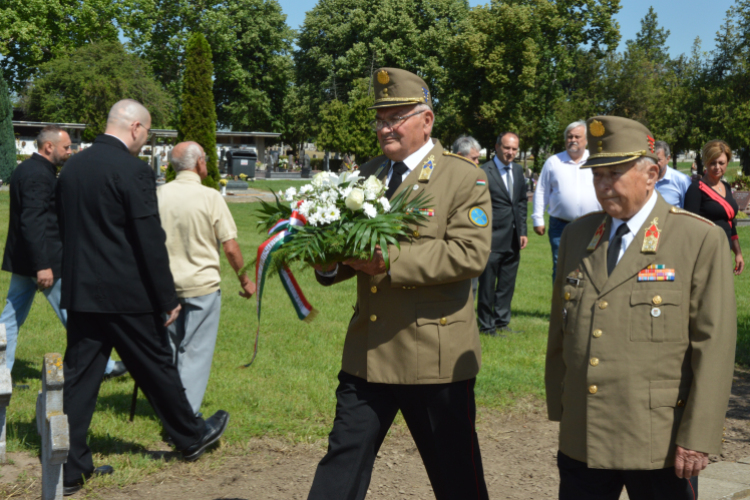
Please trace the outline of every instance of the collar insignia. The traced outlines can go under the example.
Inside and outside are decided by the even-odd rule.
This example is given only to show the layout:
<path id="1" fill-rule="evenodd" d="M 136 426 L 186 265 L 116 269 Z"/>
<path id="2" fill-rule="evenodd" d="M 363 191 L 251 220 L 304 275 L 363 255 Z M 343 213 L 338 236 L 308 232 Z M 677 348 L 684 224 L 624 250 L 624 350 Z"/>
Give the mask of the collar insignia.
<path id="1" fill-rule="evenodd" d="M 430 155 L 423 165 L 418 179 L 419 182 L 428 182 L 433 172 L 435 163 L 435 159 L 433 155 Z"/>
<path id="2" fill-rule="evenodd" d="M 607 219 L 605 215 L 605 218 L 597 229 L 594 235 L 587 248 L 588 252 L 593 252 L 598 246 L 604 234 L 605 230 L 606 222 Z"/>
<path id="3" fill-rule="evenodd" d="M 648 228 L 646 230 L 644 239 L 641 251 L 643 253 L 656 253 L 658 246 L 660 234 L 660 230 L 658 228 L 658 217 L 655 217 Z"/>

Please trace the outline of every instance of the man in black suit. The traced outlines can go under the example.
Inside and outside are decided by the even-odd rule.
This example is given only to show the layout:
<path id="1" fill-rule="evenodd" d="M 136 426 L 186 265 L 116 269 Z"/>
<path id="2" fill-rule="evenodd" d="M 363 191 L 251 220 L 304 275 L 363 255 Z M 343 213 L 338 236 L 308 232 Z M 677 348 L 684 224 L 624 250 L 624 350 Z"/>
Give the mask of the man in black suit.
<path id="1" fill-rule="evenodd" d="M 528 240 L 526 223 L 527 207 L 526 188 L 522 166 L 513 162 L 520 146 L 518 136 L 510 131 L 499 135 L 495 146 L 496 156 L 490 161 L 480 166 L 487 174 L 492 203 L 492 238 L 491 251 L 485 271 L 479 276 L 478 313 L 481 333 L 498 337 L 498 331 L 515 333 L 508 327 L 511 317 L 511 305 L 520 258 L 520 250 L 525 248 Z"/>
<path id="2" fill-rule="evenodd" d="M 176 295 L 158 212 L 154 176 L 148 165 L 135 157 L 148 139 L 151 120 L 149 112 L 137 101 L 123 100 L 114 105 L 109 114 L 105 133 L 97 138 L 92 146 L 69 160 L 58 179 L 57 204 L 63 247 L 62 280 L 62 306 L 68 310 L 68 343 L 64 360 L 64 410 L 70 422 L 70 451 L 64 469 L 64 495 L 75 493 L 88 476 L 113 472 L 110 466 L 94 468 L 86 436 L 95 407 L 106 361 L 113 347 L 118 351 L 133 377 L 148 399 L 167 432 L 186 460 L 195 460 L 223 434 L 230 416 L 221 410 L 205 421 L 193 413 L 174 363 L 166 327 L 176 319 L 181 309 Z"/>

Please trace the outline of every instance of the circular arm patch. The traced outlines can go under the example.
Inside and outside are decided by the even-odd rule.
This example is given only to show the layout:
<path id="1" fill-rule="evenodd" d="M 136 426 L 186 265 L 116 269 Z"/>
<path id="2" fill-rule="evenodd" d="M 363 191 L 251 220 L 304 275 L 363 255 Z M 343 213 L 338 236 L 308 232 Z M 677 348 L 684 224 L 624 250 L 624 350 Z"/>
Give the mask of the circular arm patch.
<path id="1" fill-rule="evenodd" d="M 485 227 L 489 224 L 489 219 L 486 213 L 481 207 L 476 206 L 469 209 L 469 218 L 471 222 L 475 225 L 479 227 Z"/>

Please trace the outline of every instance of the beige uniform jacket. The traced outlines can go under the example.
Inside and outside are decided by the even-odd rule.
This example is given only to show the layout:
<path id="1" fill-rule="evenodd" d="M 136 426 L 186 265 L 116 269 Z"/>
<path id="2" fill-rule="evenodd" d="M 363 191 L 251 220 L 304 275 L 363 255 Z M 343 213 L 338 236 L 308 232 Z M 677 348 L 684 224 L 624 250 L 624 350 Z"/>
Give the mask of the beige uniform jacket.
<path id="1" fill-rule="evenodd" d="M 732 380 L 736 334 L 736 310 L 732 270 L 733 262 L 724 232 L 709 222 L 667 204 L 657 192 L 657 204 L 609 277 L 606 267 L 611 218 L 600 212 L 584 217 L 568 225 L 561 238 L 557 278 L 554 284 L 545 376 L 549 419 L 560 422 L 560 450 L 571 458 L 588 463 L 588 467 L 623 470 L 656 469 L 673 466 L 676 444 L 688 449 L 716 454 L 720 452 L 723 426 Z M 675 272 L 675 281 L 638 281 L 639 271 L 658 263 Z M 655 218 L 660 232 L 656 253 L 643 253 L 644 234 Z M 601 223 L 605 223 L 603 235 L 595 251 L 587 249 Z"/>
<path id="2" fill-rule="evenodd" d="M 474 311 L 470 279 L 482 273 L 489 255 L 491 234 L 491 204 L 485 173 L 470 162 L 445 152 L 437 140 L 434 147 L 402 183 L 396 193 L 406 190 L 416 193 L 424 191 L 430 196 L 434 215 L 428 218 L 424 225 L 413 228 L 413 236 L 400 242 L 400 250 L 390 245 L 391 265 L 390 273 L 371 276 L 340 264 L 336 278 L 317 277 L 324 286 L 357 276 L 357 304 L 346 335 L 341 370 L 372 382 L 396 384 L 436 384 L 465 380 L 475 377 L 480 367 L 481 351 Z M 361 166 L 361 172 L 364 177 L 376 174 L 384 182 L 391 164 L 387 158 L 380 156 Z M 470 210 L 478 206 L 487 216 L 481 227 L 470 220 Z M 431 159 L 434 168 L 428 180 L 419 180 L 423 165 Z"/>

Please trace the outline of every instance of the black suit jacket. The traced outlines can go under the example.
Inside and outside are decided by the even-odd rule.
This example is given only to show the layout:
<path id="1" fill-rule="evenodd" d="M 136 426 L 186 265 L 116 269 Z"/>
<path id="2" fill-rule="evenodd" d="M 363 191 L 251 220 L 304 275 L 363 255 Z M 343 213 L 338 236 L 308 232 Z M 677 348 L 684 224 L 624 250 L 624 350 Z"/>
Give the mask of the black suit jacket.
<path id="1" fill-rule="evenodd" d="M 57 188 L 57 206 L 63 244 L 62 289 L 61 306 L 71 311 L 103 313 L 144 313 L 169 311 L 178 304 L 165 243 L 166 237 L 159 219 L 154 176 L 148 165 L 130 154 L 124 144 L 114 136 L 100 135 L 92 146 L 67 161 L 59 177 Z"/>
<path id="2" fill-rule="evenodd" d="M 489 161 L 480 167 L 486 172 L 492 201 L 492 238 L 491 251 L 495 252 L 506 251 L 512 249 L 514 240 L 519 245 L 514 248 L 520 248 L 520 236 L 527 236 L 527 201 L 526 186 L 522 166 L 516 163 L 512 163 L 513 181 L 513 196 L 511 197 L 494 161 Z"/>
<path id="3" fill-rule="evenodd" d="M 62 258 L 62 248 L 55 205 L 56 167 L 41 155 L 34 153 L 32 157 L 17 166 L 11 177 L 10 184 L 10 218 L 2 265 L 3 270 L 25 276 L 36 277 L 38 270 L 51 269 L 55 278 L 60 277 Z"/>

